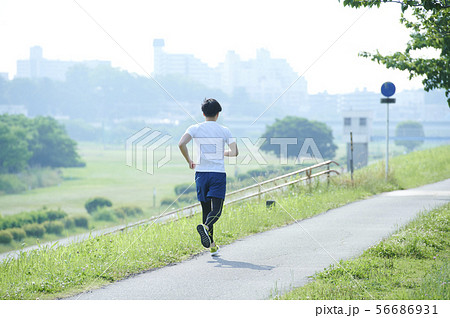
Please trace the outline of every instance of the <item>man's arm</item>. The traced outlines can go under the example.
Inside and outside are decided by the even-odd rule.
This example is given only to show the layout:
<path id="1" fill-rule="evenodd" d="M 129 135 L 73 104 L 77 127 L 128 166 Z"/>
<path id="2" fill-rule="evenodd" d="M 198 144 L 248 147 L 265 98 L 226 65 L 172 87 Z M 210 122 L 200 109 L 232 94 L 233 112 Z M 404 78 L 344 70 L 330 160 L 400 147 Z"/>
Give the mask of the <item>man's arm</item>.
<path id="1" fill-rule="evenodd" d="M 236 141 L 229 144 L 229 147 L 231 149 L 224 152 L 224 156 L 231 157 L 237 157 L 239 153 Z"/>
<path id="2" fill-rule="evenodd" d="M 181 138 L 178 145 L 182 154 L 188 163 L 190 169 L 194 169 L 195 168 L 195 164 L 191 159 L 186 145 L 189 143 L 192 138 L 192 136 L 187 133 L 185 133 Z"/>

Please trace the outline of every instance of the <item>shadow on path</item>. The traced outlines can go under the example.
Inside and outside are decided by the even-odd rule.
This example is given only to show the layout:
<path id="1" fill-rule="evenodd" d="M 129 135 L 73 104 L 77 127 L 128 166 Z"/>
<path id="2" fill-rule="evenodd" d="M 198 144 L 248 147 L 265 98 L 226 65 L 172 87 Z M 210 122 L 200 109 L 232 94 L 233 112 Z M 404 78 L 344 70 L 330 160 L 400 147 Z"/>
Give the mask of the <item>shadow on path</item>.
<path id="1" fill-rule="evenodd" d="M 220 256 L 214 257 L 214 261 L 208 261 L 208 263 L 214 263 L 218 264 L 214 267 L 233 268 L 246 268 L 254 270 L 271 270 L 276 267 L 274 266 L 262 265 L 258 265 L 246 262 L 234 261 L 226 260 L 222 258 Z"/>

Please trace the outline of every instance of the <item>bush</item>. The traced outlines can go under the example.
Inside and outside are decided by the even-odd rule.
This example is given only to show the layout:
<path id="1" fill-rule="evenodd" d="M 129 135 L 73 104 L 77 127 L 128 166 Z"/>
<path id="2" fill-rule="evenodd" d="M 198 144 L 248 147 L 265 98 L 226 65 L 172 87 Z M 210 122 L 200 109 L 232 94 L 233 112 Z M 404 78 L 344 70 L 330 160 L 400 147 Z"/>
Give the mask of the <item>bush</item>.
<path id="1" fill-rule="evenodd" d="M 17 175 L 11 174 L 3 174 L 1 175 L 0 176 L 0 192 L 3 192 L 9 194 L 19 193 L 25 191 L 27 188 L 26 184 L 22 181 L 21 181 Z"/>
<path id="2" fill-rule="evenodd" d="M 178 206 L 178 202 L 174 198 L 166 197 L 167 198 L 163 198 L 160 202 L 161 207 L 162 206 L 165 205 L 169 206 L 171 205 L 172 207 L 176 207 Z"/>
<path id="3" fill-rule="evenodd" d="M 12 241 L 13 237 L 11 233 L 9 231 L 3 230 L 1 231 L 0 232 L 0 244 L 8 244 Z"/>
<path id="4" fill-rule="evenodd" d="M 191 204 L 197 202 L 197 197 L 192 195 L 183 195 L 179 196 L 177 201 L 181 203 Z"/>
<path id="5" fill-rule="evenodd" d="M 52 221 L 63 218 L 67 217 L 67 213 L 61 210 L 47 210 L 44 206 L 41 210 L 28 212 L 22 212 L 14 215 L 10 215 L 0 218 L 0 230 L 11 228 L 20 228 L 27 224 L 31 224 L 36 223 L 41 224 L 47 221 Z"/>
<path id="6" fill-rule="evenodd" d="M 28 212 L 23 212 L 24 216 L 30 215 L 29 216 L 32 218 L 33 222 L 33 223 L 37 223 L 41 224 L 47 221 L 48 221 L 48 216 L 44 208 L 43 210 Z M 22 213 L 18 214 L 21 215 Z"/>
<path id="7" fill-rule="evenodd" d="M 49 221 L 54 221 L 59 219 L 63 219 L 67 217 L 68 215 L 67 213 L 63 211 L 58 209 L 59 210 L 50 210 L 45 212 Z"/>
<path id="8" fill-rule="evenodd" d="M 115 215 L 114 210 L 104 208 L 102 209 L 97 210 L 93 216 L 94 220 L 98 221 L 102 221 L 113 222 L 117 220 L 117 219 Z"/>
<path id="9" fill-rule="evenodd" d="M 117 208 L 119 209 L 114 209 L 114 214 L 116 218 L 121 219 L 121 220 L 126 218 L 126 215 L 122 208 Z"/>
<path id="10" fill-rule="evenodd" d="M 105 198 L 101 197 L 97 197 L 95 198 L 89 199 L 85 204 L 85 208 L 88 213 L 91 214 L 101 207 L 110 207 L 112 206 L 112 202 L 109 200 Z"/>
<path id="11" fill-rule="evenodd" d="M 60 235 L 64 229 L 64 224 L 60 221 L 48 221 L 44 223 L 43 224 L 43 225 L 47 233 Z"/>
<path id="12" fill-rule="evenodd" d="M 17 241 L 21 241 L 26 237 L 26 233 L 23 229 L 19 228 L 12 228 L 7 230 L 12 235 L 14 240 Z"/>
<path id="13" fill-rule="evenodd" d="M 36 224 L 28 224 L 23 227 L 23 229 L 26 233 L 27 236 L 30 236 L 39 238 L 43 237 L 44 233 L 45 233 L 45 229 L 43 225 L 34 223 Z"/>
<path id="14" fill-rule="evenodd" d="M 186 194 L 194 192 L 196 192 L 196 188 L 195 184 L 185 183 L 177 185 L 174 189 L 176 194 L 177 195 Z"/>
<path id="15" fill-rule="evenodd" d="M 87 228 L 88 228 L 88 217 L 84 215 L 76 215 L 78 216 L 73 216 L 73 220 L 75 224 L 76 227 Z"/>
<path id="16" fill-rule="evenodd" d="M 144 212 L 143 211 L 140 207 L 136 206 L 123 206 L 125 207 L 120 207 L 115 210 L 119 212 L 118 213 L 119 215 L 123 213 L 125 216 L 132 217 L 136 216 L 143 215 Z"/>
<path id="17" fill-rule="evenodd" d="M 69 229 L 73 228 L 74 226 L 75 228 L 75 222 L 73 217 L 68 217 L 62 220 L 62 221 L 64 224 L 64 228 Z"/>

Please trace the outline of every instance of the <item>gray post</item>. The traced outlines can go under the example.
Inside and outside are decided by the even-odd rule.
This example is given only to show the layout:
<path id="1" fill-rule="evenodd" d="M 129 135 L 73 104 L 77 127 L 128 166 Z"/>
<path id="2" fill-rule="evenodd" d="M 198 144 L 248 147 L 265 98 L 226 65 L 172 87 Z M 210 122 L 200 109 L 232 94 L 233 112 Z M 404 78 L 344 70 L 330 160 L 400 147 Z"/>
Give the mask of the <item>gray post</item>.
<path id="1" fill-rule="evenodd" d="M 353 161 L 353 145 L 352 132 L 350 132 L 350 161 L 351 177 L 352 185 L 353 183 L 353 174 L 354 170 Z"/>
<path id="2" fill-rule="evenodd" d="M 389 180 L 388 179 L 389 163 L 389 102 L 386 103 L 387 106 L 387 110 L 386 115 L 387 113 L 386 128 L 386 154 L 385 171 L 385 181 Z"/>

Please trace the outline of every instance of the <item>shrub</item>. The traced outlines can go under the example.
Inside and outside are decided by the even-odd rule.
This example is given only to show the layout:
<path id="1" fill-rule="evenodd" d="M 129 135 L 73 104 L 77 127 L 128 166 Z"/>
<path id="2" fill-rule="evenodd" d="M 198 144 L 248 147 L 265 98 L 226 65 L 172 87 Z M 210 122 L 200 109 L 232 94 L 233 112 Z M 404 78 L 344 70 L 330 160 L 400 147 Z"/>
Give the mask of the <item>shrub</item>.
<path id="1" fill-rule="evenodd" d="M 114 209 L 114 214 L 116 218 L 121 219 L 125 219 L 126 215 L 122 208 L 117 208 L 119 209 Z"/>
<path id="2" fill-rule="evenodd" d="M 163 198 L 160 202 L 161 207 L 163 205 L 171 206 L 170 205 L 173 207 L 176 207 L 178 204 L 176 200 L 174 198 L 166 197 L 167 198 Z"/>
<path id="3" fill-rule="evenodd" d="M 96 198 L 89 199 L 85 204 L 85 208 L 88 213 L 91 214 L 101 207 L 110 207 L 112 206 L 112 202 L 109 200 L 105 198 L 101 197 L 94 197 Z"/>
<path id="4" fill-rule="evenodd" d="M 23 227 L 24 231 L 25 231 L 27 236 L 30 236 L 39 238 L 43 237 L 44 233 L 45 233 L 45 229 L 43 225 L 34 223 L 35 224 L 28 224 Z"/>
<path id="5" fill-rule="evenodd" d="M 0 230 L 3 230 L 14 227 L 12 223 L 13 220 L 12 220 L 11 216 L 8 216 L 0 218 Z"/>
<path id="6" fill-rule="evenodd" d="M 54 221 L 60 219 L 62 219 L 68 216 L 69 215 L 65 212 L 59 209 L 57 210 L 50 210 L 45 212 L 49 221 Z"/>
<path id="7" fill-rule="evenodd" d="M 26 232 L 21 228 L 13 228 L 6 230 L 12 235 L 14 240 L 17 241 L 22 241 L 26 236 Z"/>
<path id="8" fill-rule="evenodd" d="M 64 229 L 64 224 L 60 221 L 48 221 L 44 223 L 43 224 L 43 225 L 47 233 L 55 234 L 60 235 Z"/>
<path id="9" fill-rule="evenodd" d="M 88 217 L 84 215 L 75 215 L 77 216 L 73 216 L 73 220 L 75 224 L 76 227 L 87 228 L 88 228 Z"/>
<path id="10" fill-rule="evenodd" d="M 0 244 L 8 244 L 12 241 L 13 237 L 11 233 L 9 231 L 3 230 L 1 231 L 0 232 Z"/>
<path id="11" fill-rule="evenodd" d="M 196 202 L 197 202 L 197 197 L 192 195 L 183 195 L 179 196 L 177 201 L 180 202 L 184 203 L 189 204 Z"/>
<path id="12" fill-rule="evenodd" d="M 21 181 L 17 175 L 11 174 L 3 174 L 1 175 L 0 176 L 0 192 L 3 192 L 9 194 L 19 193 L 25 191 L 27 188 L 26 184 L 22 181 Z"/>
<path id="13" fill-rule="evenodd" d="M 25 212 L 22 214 L 26 215 L 30 215 L 33 221 L 33 223 L 37 223 L 41 224 L 48 220 L 48 216 L 44 208 L 43 210 L 29 212 Z"/>
<path id="14" fill-rule="evenodd" d="M 194 192 L 196 192 L 196 188 L 195 184 L 185 183 L 177 185 L 174 189 L 176 194 L 177 195 L 186 194 Z"/>
<path id="15" fill-rule="evenodd" d="M 73 217 L 68 217 L 66 218 L 65 218 L 61 221 L 64 223 L 64 227 L 67 229 L 71 229 L 71 228 L 75 227 L 75 222 Z"/>
<path id="16" fill-rule="evenodd" d="M 141 208 L 137 206 L 124 206 L 116 209 L 116 212 L 117 210 L 119 214 L 123 213 L 125 215 L 129 217 L 140 216 L 138 215 L 143 215 L 144 212 L 143 212 L 142 208 Z M 120 210 L 121 212 L 119 212 Z"/>
<path id="17" fill-rule="evenodd" d="M 117 220 L 116 216 L 115 215 L 114 210 L 113 210 L 105 208 L 97 210 L 93 216 L 94 220 L 98 221 L 102 221 L 113 222 Z"/>
<path id="18" fill-rule="evenodd" d="M 27 224 L 31 224 L 36 223 L 41 224 L 47 221 L 52 221 L 63 218 L 67 217 L 67 213 L 61 210 L 47 210 L 44 206 L 41 210 L 28 212 L 22 212 L 14 215 L 10 215 L 0 218 L 0 230 L 11 228 L 20 228 Z"/>

